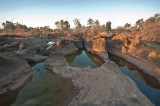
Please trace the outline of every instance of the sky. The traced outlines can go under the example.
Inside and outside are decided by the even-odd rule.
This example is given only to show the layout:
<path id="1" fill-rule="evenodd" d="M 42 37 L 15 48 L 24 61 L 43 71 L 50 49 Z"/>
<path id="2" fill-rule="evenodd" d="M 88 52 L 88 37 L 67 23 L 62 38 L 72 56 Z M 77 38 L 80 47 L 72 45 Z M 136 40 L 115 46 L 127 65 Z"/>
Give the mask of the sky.
<path id="1" fill-rule="evenodd" d="M 137 20 L 142 18 L 146 19 L 152 16 L 157 13 L 160 13 L 160 0 L 0 0 L 0 24 L 5 21 L 7 20 L 24 24 L 30 27 L 41 27 L 46 25 L 51 27 L 49 28 L 55 28 L 54 22 L 62 19 L 65 20 L 69 21 L 71 25 L 71 27 L 74 27 L 73 19 L 77 18 L 79 19 L 82 25 L 87 25 L 87 21 L 89 17 L 95 20 L 99 20 L 99 21 L 101 25 L 107 23 L 105 22 L 111 21 L 112 23 L 112 27 L 115 28 L 118 26 L 122 26 L 126 23 L 130 23 L 130 24 L 134 25 Z M 2 28 L 1 24 L 0 28 Z"/>

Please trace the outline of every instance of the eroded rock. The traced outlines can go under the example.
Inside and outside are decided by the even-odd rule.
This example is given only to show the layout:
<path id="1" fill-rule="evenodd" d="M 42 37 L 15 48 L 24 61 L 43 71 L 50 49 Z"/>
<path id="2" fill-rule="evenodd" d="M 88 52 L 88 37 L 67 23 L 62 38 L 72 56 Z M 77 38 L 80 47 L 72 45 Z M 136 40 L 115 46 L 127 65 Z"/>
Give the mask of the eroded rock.
<path id="1" fill-rule="evenodd" d="M 121 72 L 118 66 L 113 62 L 108 60 L 99 68 L 95 69 L 89 68 L 91 67 L 81 68 L 71 67 L 67 65 L 65 59 L 63 56 L 64 55 L 54 54 L 51 58 L 46 60 L 47 65 L 49 65 L 53 70 L 55 72 L 61 75 L 62 77 L 67 78 L 72 78 L 73 86 L 74 84 L 75 89 L 80 89 L 80 91 L 79 95 L 72 99 L 71 104 L 70 102 L 69 106 L 75 106 L 80 105 L 78 106 L 89 105 L 97 105 L 101 106 L 114 105 L 112 106 L 119 105 L 128 105 L 132 106 L 139 105 L 148 105 L 152 106 L 153 104 L 139 91 L 137 87 L 133 81 L 123 74 Z"/>
<path id="2" fill-rule="evenodd" d="M 106 50 L 106 40 L 103 38 L 99 38 L 95 40 L 93 40 L 93 50 L 99 52 L 105 52 Z"/>
<path id="3" fill-rule="evenodd" d="M 28 48 L 24 50 L 20 50 L 16 52 L 18 54 L 23 58 L 29 62 L 39 62 L 45 60 L 47 57 L 48 56 L 44 56 L 37 54 L 37 52 L 35 48 Z"/>
<path id="4" fill-rule="evenodd" d="M 122 48 L 121 52 L 125 54 L 126 52 L 127 54 L 127 50 L 126 47 L 122 46 Z"/>
<path id="5" fill-rule="evenodd" d="M 23 59 L 16 54 L 14 53 L 0 53 L 0 59 L 3 60 L 3 63 L 0 64 L 0 94 L 4 93 L 8 90 L 12 90 L 15 89 L 23 84 L 23 82 L 27 79 L 29 74 L 28 73 L 31 69 L 30 65 Z M 17 80 L 17 79 L 21 79 L 22 80 Z M 22 75 L 27 74 L 24 76 Z"/>

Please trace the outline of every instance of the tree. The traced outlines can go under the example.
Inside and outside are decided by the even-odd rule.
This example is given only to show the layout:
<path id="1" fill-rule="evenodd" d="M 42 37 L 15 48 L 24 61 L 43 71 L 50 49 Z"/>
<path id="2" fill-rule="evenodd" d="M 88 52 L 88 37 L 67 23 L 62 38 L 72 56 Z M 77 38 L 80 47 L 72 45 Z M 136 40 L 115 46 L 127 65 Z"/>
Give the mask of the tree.
<path id="1" fill-rule="evenodd" d="M 79 19 L 78 20 L 77 18 L 73 20 L 75 27 L 76 32 L 75 30 L 75 32 L 79 34 L 81 34 L 82 30 L 82 26 Z"/>
<path id="2" fill-rule="evenodd" d="M 131 26 L 131 24 L 126 23 L 124 26 L 125 29 L 129 29 Z"/>
<path id="3" fill-rule="evenodd" d="M 3 26 L 5 30 L 9 31 L 10 29 L 12 31 L 16 29 L 16 27 L 13 22 L 7 21 L 4 23 L 2 23 L 2 27 Z"/>
<path id="4" fill-rule="evenodd" d="M 58 30 L 59 28 L 60 30 L 60 22 L 58 21 L 56 21 L 55 24 Z"/>
<path id="5" fill-rule="evenodd" d="M 77 19 L 73 20 L 76 30 L 78 27 L 78 29 L 82 28 L 82 26 L 79 19 L 75 18 Z"/>
<path id="6" fill-rule="evenodd" d="M 111 22 L 109 21 L 110 22 L 106 22 L 106 31 L 110 31 L 111 29 Z"/>
<path id="7" fill-rule="evenodd" d="M 94 23 L 93 19 L 89 18 L 88 21 L 87 25 L 91 26 L 91 28 L 94 24 Z"/>
<path id="8" fill-rule="evenodd" d="M 57 28 L 58 29 L 62 31 L 69 30 L 70 29 L 70 25 L 68 21 L 60 20 L 61 21 L 56 21 L 55 24 Z"/>
<path id="9" fill-rule="evenodd" d="M 43 26 L 45 27 L 40 27 L 40 31 L 38 27 L 37 31 L 39 31 L 43 34 L 41 35 L 45 35 L 45 36 L 49 34 L 51 31 L 50 27 L 48 26 Z"/>
<path id="10" fill-rule="evenodd" d="M 97 21 L 96 19 L 94 23 L 95 25 L 96 26 L 100 26 L 98 19 Z"/>
<path id="11" fill-rule="evenodd" d="M 138 29 L 139 30 L 140 29 L 144 26 L 144 22 L 143 19 L 144 18 L 140 19 L 137 21 L 135 26 L 137 30 Z"/>
<path id="12" fill-rule="evenodd" d="M 64 21 L 63 26 L 63 30 L 69 30 L 70 29 L 70 25 L 68 21 Z"/>
<path id="13" fill-rule="evenodd" d="M 64 27 L 64 21 L 62 20 L 60 20 L 60 27 L 62 31 Z"/>

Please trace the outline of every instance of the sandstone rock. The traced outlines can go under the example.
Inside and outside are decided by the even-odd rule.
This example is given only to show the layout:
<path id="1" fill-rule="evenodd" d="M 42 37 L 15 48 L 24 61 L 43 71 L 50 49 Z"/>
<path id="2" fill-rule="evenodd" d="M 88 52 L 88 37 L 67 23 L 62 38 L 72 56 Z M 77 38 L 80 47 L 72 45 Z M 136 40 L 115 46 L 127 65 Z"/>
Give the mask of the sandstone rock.
<path id="1" fill-rule="evenodd" d="M 151 51 L 148 56 L 148 58 L 153 58 L 157 56 L 157 53 L 155 51 Z"/>
<path id="2" fill-rule="evenodd" d="M 54 67 L 60 67 L 66 65 L 67 63 L 62 54 L 58 52 L 54 53 L 51 55 L 49 57 L 45 62 L 47 67 L 48 66 L 51 67 L 49 66 Z"/>
<path id="3" fill-rule="evenodd" d="M 128 105 L 132 106 L 139 105 L 148 105 L 152 106 L 153 105 L 138 89 L 135 83 L 128 77 L 121 73 L 118 66 L 113 62 L 108 60 L 100 68 L 94 69 L 89 68 L 91 67 L 81 68 L 71 67 L 66 64 L 65 59 L 62 55 L 56 54 L 55 53 L 52 58 L 46 61 L 47 65 L 52 66 L 49 68 L 52 68 L 54 72 L 60 74 L 62 77 L 67 78 L 72 78 L 72 82 L 75 89 L 80 89 L 80 94 L 73 98 L 69 105 L 70 106 L 77 106 L 90 105 L 105 106 L 112 105 L 110 106 L 121 105 Z"/>
<path id="4" fill-rule="evenodd" d="M 99 38 L 95 40 L 93 40 L 93 50 L 99 52 L 105 52 L 106 50 L 106 40 L 103 38 Z"/>
<path id="5" fill-rule="evenodd" d="M 84 48 L 88 51 L 92 51 L 93 49 L 93 44 L 92 40 L 85 39 L 84 42 Z"/>
<path id="6" fill-rule="evenodd" d="M 160 68 L 160 63 L 159 65 L 160 61 L 160 51 L 156 50 L 152 50 L 148 55 L 148 58 L 153 64 L 154 62 L 156 66 Z"/>
<path id="7" fill-rule="evenodd" d="M 82 41 L 80 40 L 76 41 L 74 41 L 74 44 L 77 48 L 82 49 L 83 47 Z"/>
<path id="8" fill-rule="evenodd" d="M 121 52 L 125 54 L 126 52 L 127 54 L 127 50 L 126 47 L 122 46 Z"/>
<path id="9" fill-rule="evenodd" d="M 24 50 L 20 50 L 16 52 L 18 54 L 23 58 L 29 62 L 39 62 L 45 60 L 47 57 L 48 56 L 44 56 L 37 54 L 37 52 L 35 48 L 28 48 Z"/>
<path id="10" fill-rule="evenodd" d="M 22 43 L 19 45 L 19 49 L 21 49 L 21 51 L 24 47 L 24 43 Z"/>
<path id="11" fill-rule="evenodd" d="M 65 40 L 58 40 L 56 44 L 58 45 L 56 46 L 63 47 L 64 47 L 72 43 L 70 42 L 72 41 L 68 40 L 63 39 Z"/>
<path id="12" fill-rule="evenodd" d="M 9 89 L 14 89 L 18 87 L 24 82 L 21 81 L 25 81 L 25 79 L 26 77 L 21 80 L 19 80 L 15 82 L 15 80 L 19 78 L 24 74 L 28 73 L 31 69 L 31 68 L 27 62 L 16 54 L 14 53 L 0 53 L 0 60 L 3 60 L 3 62 L 4 63 L 0 64 L 0 94 L 4 93 Z"/>

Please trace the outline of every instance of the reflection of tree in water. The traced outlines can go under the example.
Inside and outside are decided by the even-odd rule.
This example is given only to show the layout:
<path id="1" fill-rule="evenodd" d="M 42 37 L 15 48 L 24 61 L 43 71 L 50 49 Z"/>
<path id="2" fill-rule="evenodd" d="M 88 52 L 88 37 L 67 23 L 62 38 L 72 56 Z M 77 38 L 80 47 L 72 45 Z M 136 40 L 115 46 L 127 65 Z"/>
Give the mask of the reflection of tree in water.
<path id="1" fill-rule="evenodd" d="M 97 65 L 100 67 L 103 63 L 104 65 L 104 60 L 102 58 L 95 54 L 86 52 L 87 56 Z"/>
<path id="2" fill-rule="evenodd" d="M 82 54 L 82 50 L 78 50 L 76 53 L 69 55 L 65 56 L 66 59 L 68 63 L 72 63 L 74 61 L 75 57 Z"/>
<path id="3" fill-rule="evenodd" d="M 115 63 L 119 65 L 119 67 L 121 67 L 126 66 L 129 70 L 131 75 L 132 73 L 134 77 L 139 79 L 143 81 L 149 86 L 156 89 L 160 89 L 160 84 L 157 79 L 153 77 L 148 74 L 144 73 L 143 71 L 139 69 L 135 66 L 128 62 L 124 59 L 114 55 L 110 53 L 108 53 L 109 58 L 110 60 L 115 62 Z"/>

